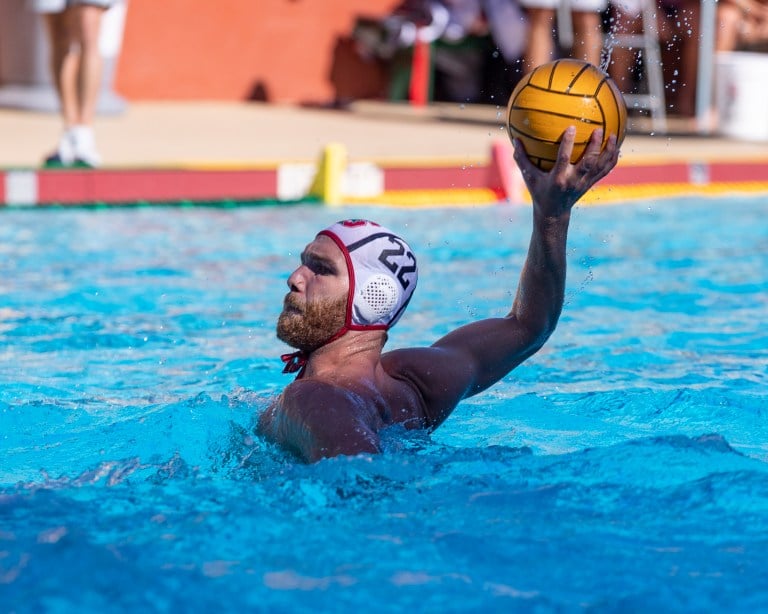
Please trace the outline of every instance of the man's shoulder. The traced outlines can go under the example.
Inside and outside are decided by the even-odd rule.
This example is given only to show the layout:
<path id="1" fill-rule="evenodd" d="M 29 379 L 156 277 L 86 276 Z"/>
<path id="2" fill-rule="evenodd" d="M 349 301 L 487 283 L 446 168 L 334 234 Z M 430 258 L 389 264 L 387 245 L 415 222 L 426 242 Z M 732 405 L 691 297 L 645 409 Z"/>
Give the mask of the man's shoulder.
<path id="1" fill-rule="evenodd" d="M 368 406 L 355 392 L 333 382 L 318 378 L 302 378 L 288 385 L 277 400 L 269 416 L 264 420 L 261 432 L 271 439 L 294 451 L 306 460 L 314 461 L 326 456 L 378 451 L 375 415 Z"/>
<path id="2" fill-rule="evenodd" d="M 384 353 L 381 358 L 381 363 L 388 375 L 394 378 L 409 381 L 417 387 L 425 375 L 435 371 L 435 367 L 442 361 L 446 353 L 439 348 L 432 346 L 427 347 L 417 347 L 397 349 Z"/>
<path id="3" fill-rule="evenodd" d="M 420 347 L 394 350 L 382 355 L 382 365 L 388 376 L 404 384 L 418 399 L 418 406 L 427 426 L 432 427 L 438 426 L 456 406 L 463 396 L 467 388 L 466 367 L 458 354 L 451 349 L 434 345 L 427 347 Z"/>
<path id="4" fill-rule="evenodd" d="M 421 347 L 415 347 L 401 348 L 388 351 L 382 354 L 381 360 L 385 367 L 396 370 L 417 366 L 434 353 L 434 347 L 423 346 Z"/>
<path id="5" fill-rule="evenodd" d="M 286 386 L 281 396 L 282 404 L 286 404 L 309 408 L 328 402 L 348 404 L 359 404 L 363 400 L 356 392 L 335 382 L 319 378 L 302 378 L 294 381 Z"/>

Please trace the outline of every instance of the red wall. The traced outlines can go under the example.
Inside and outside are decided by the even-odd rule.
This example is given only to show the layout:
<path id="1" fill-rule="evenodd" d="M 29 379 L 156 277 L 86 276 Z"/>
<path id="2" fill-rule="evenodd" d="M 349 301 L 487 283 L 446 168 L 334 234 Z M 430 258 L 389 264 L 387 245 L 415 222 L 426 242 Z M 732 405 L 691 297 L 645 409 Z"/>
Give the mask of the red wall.
<path id="1" fill-rule="evenodd" d="M 278 102 L 325 102 L 333 98 L 335 89 L 329 80 L 338 38 L 350 34 L 356 15 L 384 16 L 398 3 L 394 0 L 129 0 L 122 51 L 116 77 L 116 90 L 129 99 L 158 100 L 204 99 L 235 100 L 254 98 Z M 253 94 L 260 85 L 261 91 Z"/>

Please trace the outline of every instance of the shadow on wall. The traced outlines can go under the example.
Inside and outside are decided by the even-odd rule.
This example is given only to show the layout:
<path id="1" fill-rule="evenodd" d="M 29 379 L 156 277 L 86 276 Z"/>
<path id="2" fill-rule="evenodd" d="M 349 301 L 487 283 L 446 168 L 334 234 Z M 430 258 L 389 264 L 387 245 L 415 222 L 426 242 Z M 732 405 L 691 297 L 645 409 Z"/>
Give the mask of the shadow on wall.
<path id="1" fill-rule="evenodd" d="M 358 99 L 381 99 L 386 97 L 388 85 L 388 68 L 385 62 L 378 58 L 360 53 L 358 43 L 350 36 L 337 37 L 333 50 L 329 78 L 335 93 L 334 106 L 340 106 Z"/>
<path id="2" fill-rule="evenodd" d="M 263 80 L 256 80 L 254 83 L 247 97 L 247 100 L 253 102 L 270 102 L 270 97 L 269 88 Z"/>

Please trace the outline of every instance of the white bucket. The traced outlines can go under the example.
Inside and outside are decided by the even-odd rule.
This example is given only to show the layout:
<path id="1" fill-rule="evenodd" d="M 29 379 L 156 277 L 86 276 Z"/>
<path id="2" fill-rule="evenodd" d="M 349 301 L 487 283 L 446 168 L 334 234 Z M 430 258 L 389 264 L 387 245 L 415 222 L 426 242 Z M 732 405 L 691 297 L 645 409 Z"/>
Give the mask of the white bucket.
<path id="1" fill-rule="evenodd" d="M 768 141 L 768 54 L 741 52 L 721 52 L 716 55 L 716 103 L 719 131 L 722 135 L 750 141 Z"/>

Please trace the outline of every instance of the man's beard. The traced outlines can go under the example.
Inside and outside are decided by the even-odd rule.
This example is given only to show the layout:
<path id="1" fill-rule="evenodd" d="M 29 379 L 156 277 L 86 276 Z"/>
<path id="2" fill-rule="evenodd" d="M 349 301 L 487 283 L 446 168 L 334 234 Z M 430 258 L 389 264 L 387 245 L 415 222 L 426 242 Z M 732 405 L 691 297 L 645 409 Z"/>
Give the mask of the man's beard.
<path id="1" fill-rule="evenodd" d="M 283 310 L 279 317 L 277 324 L 277 337 L 292 347 L 307 352 L 312 352 L 329 341 L 345 324 L 347 297 L 343 296 L 338 299 L 323 300 L 303 305 L 292 293 L 285 297 Z"/>

